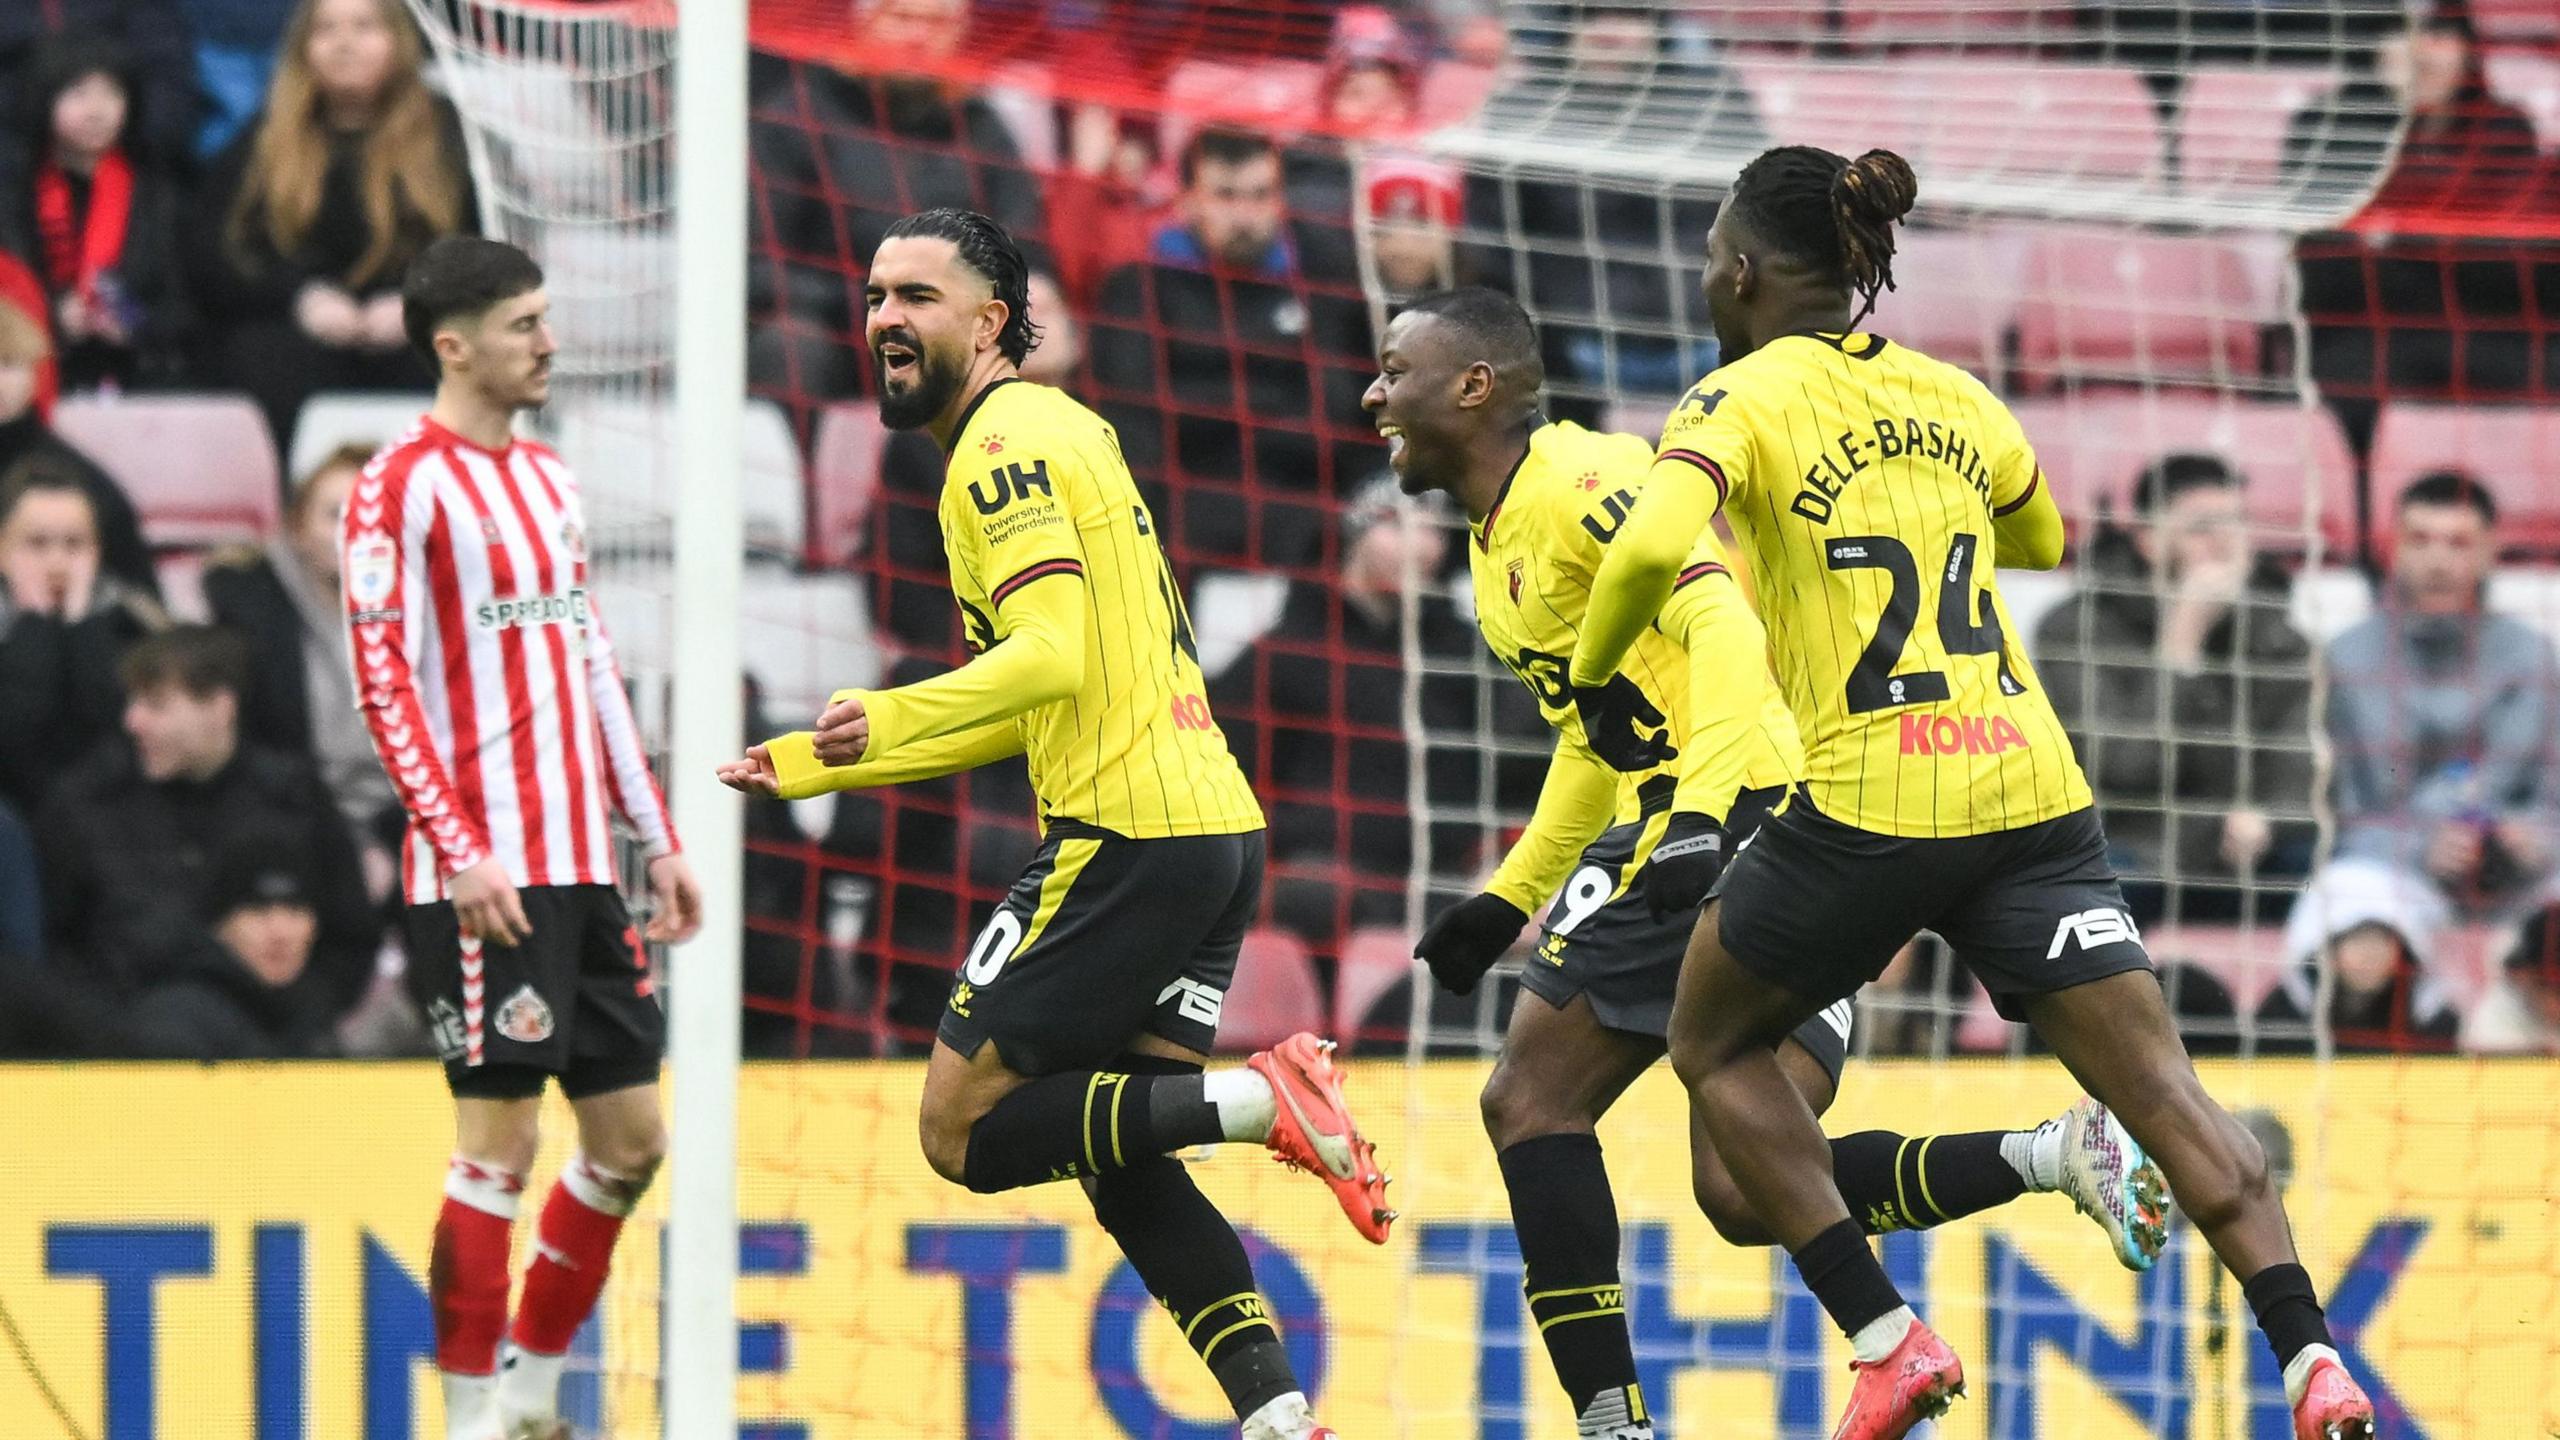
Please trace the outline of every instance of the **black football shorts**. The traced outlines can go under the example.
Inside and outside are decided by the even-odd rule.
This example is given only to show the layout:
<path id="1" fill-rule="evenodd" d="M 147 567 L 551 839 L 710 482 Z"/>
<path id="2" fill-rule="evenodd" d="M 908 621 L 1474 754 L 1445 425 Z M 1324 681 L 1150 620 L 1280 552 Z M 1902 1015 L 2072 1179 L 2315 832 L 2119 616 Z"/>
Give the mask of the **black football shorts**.
<path id="1" fill-rule="evenodd" d="M 558 1076 L 564 1093 L 575 1099 L 656 1081 L 665 1050 L 665 1020 L 645 954 L 619 894 L 609 885 L 529 886 L 518 891 L 532 932 L 518 948 L 463 940 L 450 902 L 413 905 L 406 912 L 409 991 L 426 1016 L 453 1094 L 466 1098 L 511 1099 L 540 1094 L 546 1076 Z"/>
<path id="2" fill-rule="evenodd" d="M 1264 833 L 1133 839 L 1077 821 L 1053 820 L 1032 860 L 975 940 L 955 976 L 937 1034 L 941 1042 L 968 1058 L 991 1042 L 1007 1070 L 1034 1076 L 1105 1065 L 1147 1033 L 1200 1053 L 1211 1049 L 1243 939 L 1259 905 L 1265 855 Z"/>
<path id="3" fill-rule="evenodd" d="M 1652 917 L 1642 884 L 1642 865 L 1667 826 L 1672 787 L 1666 784 L 1643 794 L 1644 813 L 1639 820 L 1612 827 L 1587 847 L 1547 914 L 1540 943 L 1522 969 L 1523 988 L 1559 1009 L 1581 994 L 1603 1027 L 1664 1040 L 1682 962 L 1699 918 L 1696 910 L 1681 911 L 1657 921 Z M 1801 1025 L 1791 1037 L 1823 1066 L 1837 1086 L 1846 1063 L 1852 1010 L 1845 1000 Z M 1765 808 L 1756 808 L 1732 842 L 1739 843 L 1764 823 Z"/>
<path id="4" fill-rule="evenodd" d="M 2010 830 L 1963 837 L 1908 838 L 1877 835 L 1824 816 L 1799 789 L 1789 806 L 1739 849 L 1718 886 L 1720 937 L 1727 952 L 1753 973 L 1814 1000 L 1840 1000 L 1877 977 L 1899 949 L 1923 929 L 1939 934 L 1980 980 L 2005 1018 L 2022 1021 L 2024 999 L 2152 966 L 2107 858 L 2105 837 L 2093 807 Z"/>

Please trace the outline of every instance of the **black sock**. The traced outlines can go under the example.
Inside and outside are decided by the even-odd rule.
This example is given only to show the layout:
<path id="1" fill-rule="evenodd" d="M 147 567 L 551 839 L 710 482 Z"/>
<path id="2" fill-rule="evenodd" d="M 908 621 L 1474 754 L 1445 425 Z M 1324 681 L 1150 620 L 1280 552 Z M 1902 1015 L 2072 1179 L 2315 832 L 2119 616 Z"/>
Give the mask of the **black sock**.
<path id="1" fill-rule="evenodd" d="M 2290 1365 L 2298 1353 L 2312 1344 L 2334 1345 L 2307 1271 L 2298 1262 L 2269 1266 L 2243 1282 L 2242 1291 L 2276 1357 L 2280 1369 Z"/>
<path id="2" fill-rule="evenodd" d="M 1916 1137 L 1871 1130 L 1832 1141 L 1834 1180 L 1850 1211 L 1868 1235 L 1929 1228 L 2006 1203 L 2026 1193 L 2025 1180 L 1999 1153 L 2004 1131 Z"/>
<path id="3" fill-rule="evenodd" d="M 1524 1285 L 1532 1318 L 1577 1416 L 1584 1414 L 1595 1398 L 1622 1391 L 1631 1422 L 1647 1418 L 1638 1387 L 1620 1274 L 1620 1224 L 1598 1140 L 1587 1134 L 1554 1134 L 1516 1142 L 1497 1157 L 1509 1195 L 1525 1270 Z"/>
<path id="4" fill-rule="evenodd" d="M 1825 1230 L 1792 1255 L 1805 1287 L 1817 1298 L 1844 1334 L 1854 1337 L 1859 1330 L 1906 1303 L 1874 1255 L 1857 1220 L 1845 1220 Z"/>
<path id="5" fill-rule="evenodd" d="M 1218 1381 L 1240 1421 L 1279 1396 L 1299 1388 L 1267 1300 L 1258 1293 L 1248 1257 L 1232 1226 L 1195 1186 L 1182 1163 L 1167 1156 L 1154 1156 L 1095 1178 L 1092 1188 L 1095 1215 Z"/>
<path id="6" fill-rule="evenodd" d="M 971 1130 L 964 1166 L 965 1184 L 979 1194 L 1101 1174 L 1173 1151 L 1225 1138 L 1215 1107 L 1203 1099 L 1203 1078 L 1195 1066 L 1177 1074 L 1126 1073 L 1122 1071 L 1076 1071 L 1034 1079 L 1003 1097 Z"/>

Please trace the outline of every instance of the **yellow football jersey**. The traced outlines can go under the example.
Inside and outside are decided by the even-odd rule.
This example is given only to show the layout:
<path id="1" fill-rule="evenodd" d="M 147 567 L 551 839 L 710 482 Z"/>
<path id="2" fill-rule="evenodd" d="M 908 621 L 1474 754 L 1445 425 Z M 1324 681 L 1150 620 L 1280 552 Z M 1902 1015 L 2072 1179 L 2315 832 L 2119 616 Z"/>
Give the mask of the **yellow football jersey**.
<path id="1" fill-rule="evenodd" d="M 1478 627 L 1492 652 L 1528 689 L 1560 739 L 1559 765 L 1589 753 L 1566 676 L 1596 570 L 1646 482 L 1654 449 L 1640 437 L 1591 433 L 1568 421 L 1543 425 L 1481 522 L 1471 527 L 1468 551 Z M 1678 805 L 1721 817 L 1739 789 L 1787 785 L 1801 772 L 1794 722 L 1773 684 L 1718 698 L 1738 723 L 1713 729 L 1721 745 L 1702 744 L 1688 650 L 1661 623 L 1645 629 L 1619 668 L 1663 714 L 1680 756 L 1651 772 L 1616 773 L 1613 824 L 1634 821 L 1642 812 L 1641 794 L 1660 776 L 1676 785 Z M 1702 600 L 1714 606 L 1710 624 L 1685 629 L 1738 659 L 1742 673 L 1766 681 L 1765 641 L 1709 530 L 1684 571 L 1674 605 Z M 1552 836 L 1564 863 L 1592 836 Z M 1561 872 L 1527 880 L 1520 893 L 1561 882 Z M 1551 837 L 1523 836 L 1524 848 Z"/>
<path id="2" fill-rule="evenodd" d="M 1017 722 L 1044 819 L 1074 818 L 1132 838 L 1238 833 L 1263 827 L 1262 812 L 1208 707 L 1187 612 L 1111 425 L 1062 391 L 1025 381 L 1005 379 L 984 390 L 958 426 L 938 510 L 952 584 L 972 654 L 1000 644 L 1013 629 L 1007 604 L 1040 584 L 1077 586 L 1087 610 L 1083 683 L 1070 697 L 1026 711 Z M 874 709 L 905 692 L 877 696 Z M 913 717 L 898 717 L 912 734 Z"/>
<path id="3" fill-rule="evenodd" d="M 1993 520 L 2028 505 L 2043 479 L 2016 418 L 1971 374 L 1873 335 L 1783 337 L 1698 382 L 1669 416 L 1659 451 L 1664 477 L 1687 475 L 1715 488 L 1755 583 L 1776 673 L 1804 738 L 1810 798 L 1824 814 L 1870 832 L 1903 837 L 1964 836 L 2017 828 L 2090 806 L 2092 794 L 2002 601 L 1994 567 Z"/>

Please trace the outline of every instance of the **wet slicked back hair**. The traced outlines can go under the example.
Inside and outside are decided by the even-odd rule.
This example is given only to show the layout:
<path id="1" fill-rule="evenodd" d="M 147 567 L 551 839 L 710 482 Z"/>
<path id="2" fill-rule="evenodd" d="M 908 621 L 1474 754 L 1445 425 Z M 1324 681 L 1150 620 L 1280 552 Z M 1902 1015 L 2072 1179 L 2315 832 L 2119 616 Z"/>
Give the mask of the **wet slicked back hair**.
<path id="1" fill-rule="evenodd" d="M 953 244 L 961 261 L 990 284 L 995 298 L 1007 307 L 1007 318 L 997 340 L 998 350 L 1018 366 L 1039 343 L 1042 333 L 1031 317 L 1028 290 L 1029 266 L 1017 242 L 1000 224 L 980 213 L 946 206 L 909 215 L 893 224 L 883 239 L 918 237 L 943 239 Z"/>

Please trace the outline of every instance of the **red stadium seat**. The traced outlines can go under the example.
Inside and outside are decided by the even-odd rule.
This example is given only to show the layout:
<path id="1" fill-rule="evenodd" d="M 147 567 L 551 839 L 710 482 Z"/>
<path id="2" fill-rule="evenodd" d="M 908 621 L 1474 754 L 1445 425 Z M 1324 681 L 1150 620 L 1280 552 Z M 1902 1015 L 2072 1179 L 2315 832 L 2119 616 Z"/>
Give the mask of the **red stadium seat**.
<path id="1" fill-rule="evenodd" d="M 2164 161 L 2156 107 L 2137 74 L 2130 69 L 2002 59 L 1918 59 L 1848 63 L 1765 57 L 1737 62 L 1741 74 L 1774 138 L 1783 143 L 1813 144 L 1849 155 L 1880 146 L 1908 157 L 1924 178 L 1924 193 L 1962 199 L 1966 183 L 2034 181 L 2058 194 L 2052 182 L 2069 180 L 2082 192 L 2156 189 Z"/>
<path id="2" fill-rule="evenodd" d="M 1959 365 L 1995 384 L 1999 383 L 2019 295 L 2019 278 L 2029 233 L 2002 229 L 1930 230 L 1907 230 L 1897 242 L 1893 269 L 1898 287 L 1882 295 L 1867 328 L 1947 363 Z"/>
<path id="3" fill-rule="evenodd" d="M 1166 100 L 1161 133 L 1166 155 L 1179 155 L 1196 129 L 1221 124 L 1284 134 L 1307 131 L 1317 120 L 1323 66 L 1313 61 L 1267 60 L 1249 64 L 1190 59 L 1175 67 L 1166 80 Z"/>
<path id="4" fill-rule="evenodd" d="M 1930 43 L 2021 43 L 2069 31 L 2074 23 L 2071 5 L 2041 0 L 1901 0 L 1840 0 L 1837 9 L 1844 38 L 1861 44 Z"/>
<path id="5" fill-rule="evenodd" d="M 2478 479 L 2499 503 L 2501 539 L 2509 546 L 2548 549 L 2560 546 L 2560 412 L 2548 407 L 2497 408 L 2399 403 L 2384 409 L 2376 429 L 2372 458 L 2372 493 L 2377 514 L 2385 515 L 2403 487 L 2426 472 L 2457 469 Z"/>
<path id="6" fill-rule="evenodd" d="M 2230 385 L 2258 374 L 2261 330 L 2279 318 L 2280 254 L 2217 237 L 2145 236 L 2118 231 L 2054 230 L 2039 235 L 2027 250 L 2018 313 L 2018 358 L 2022 386 L 2043 389 L 2070 375 L 2146 382 L 2191 380 Z"/>
<path id="7" fill-rule="evenodd" d="M 1227 992 L 1219 1019 L 1217 1049 L 1231 1054 L 1264 1049 L 1300 1031 L 1320 1028 L 1324 1013 L 1319 983 L 1305 945 L 1289 933 L 1272 929 L 1254 929 L 1244 937 L 1234 981 Z"/>
<path id="8" fill-rule="evenodd" d="M 53 426 L 68 440 L 102 466 L 129 494 L 141 515 L 146 536 L 155 547 L 180 548 L 258 541 L 274 532 L 282 512 L 278 456 L 261 411 L 245 397 L 229 394 L 151 394 L 114 397 L 68 396 L 54 409 Z"/>
<path id="9" fill-rule="evenodd" d="M 888 433 L 873 402 L 831 404 L 821 412 L 816 428 L 811 465 L 812 559 L 820 565 L 849 565 L 867 544 L 869 515 L 877 496 Z"/>
<path id="10" fill-rule="evenodd" d="M 1862 110 L 1887 104 L 1910 117 L 1917 132 L 1915 165 L 1926 179 L 1925 189 L 1986 180 L 2069 180 L 2084 192 L 2156 189 L 2164 164 L 2156 105 L 2139 76 L 2130 68 L 2036 63 L 2031 61 L 1957 59 L 1908 62 L 1898 68 L 1890 101 L 1869 92 Z"/>
<path id="11" fill-rule="evenodd" d="M 2334 417 L 2322 407 L 2176 391 L 2089 394 L 2063 399 L 2020 402 L 2013 406 L 2067 517 L 2082 522 L 2104 511 L 2125 516 L 2133 484 L 2144 468 L 2165 454 L 2187 451 L 2221 455 L 2244 477 L 2248 516 L 2262 543 L 2286 548 L 2305 536 L 2305 495 L 2317 495 L 2319 526 L 2332 548 L 2350 543 L 2355 527 L 2355 460 Z"/>
<path id="12" fill-rule="evenodd" d="M 2325 70 L 2236 67 L 2201 67 L 2189 74 L 2180 112 L 2180 173 L 2183 192 L 2193 197 L 2238 198 L 2273 187 L 2280 181 L 2285 139 L 2294 114 L 2332 89 L 2341 77 Z"/>
<path id="13" fill-rule="evenodd" d="M 1370 1008 L 1400 981 L 1416 973 L 1412 937 L 1400 928 L 1374 927 L 1357 929 L 1344 939 L 1339 960 L 1332 1017 L 1333 1034 L 1347 1042 L 1359 1029 Z M 1430 984 L 1426 976 L 1420 983 Z"/>
<path id="14" fill-rule="evenodd" d="M 2492 43 L 2504 41 L 2560 43 L 2560 7 L 2555 7 L 2550 0 L 2472 0 L 2469 8 L 2481 38 Z"/>

